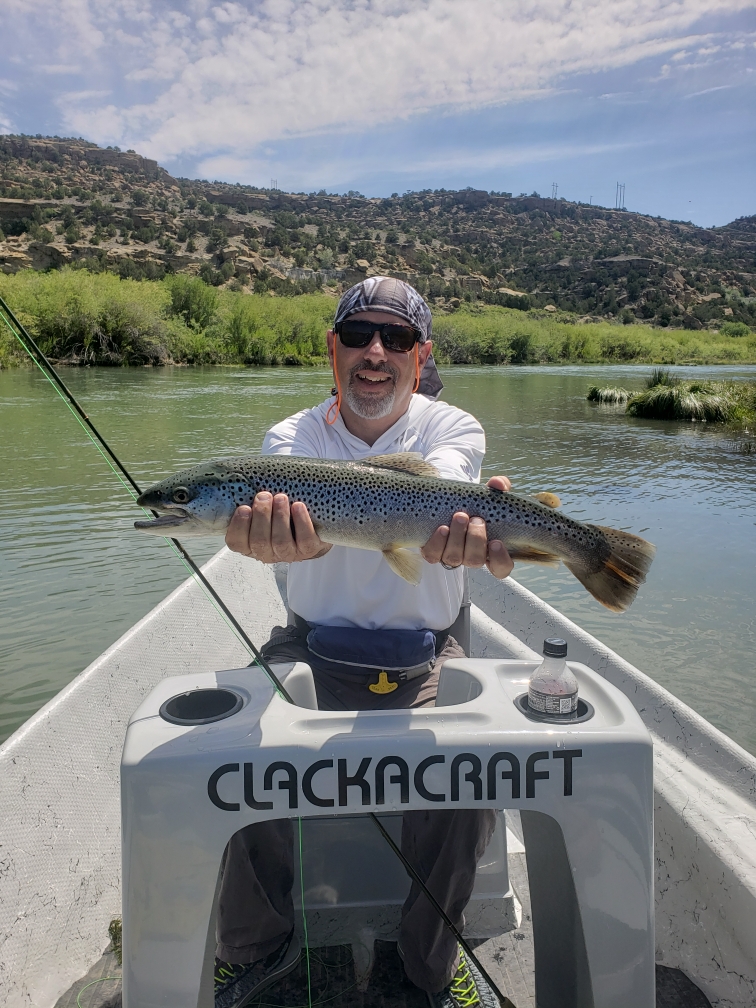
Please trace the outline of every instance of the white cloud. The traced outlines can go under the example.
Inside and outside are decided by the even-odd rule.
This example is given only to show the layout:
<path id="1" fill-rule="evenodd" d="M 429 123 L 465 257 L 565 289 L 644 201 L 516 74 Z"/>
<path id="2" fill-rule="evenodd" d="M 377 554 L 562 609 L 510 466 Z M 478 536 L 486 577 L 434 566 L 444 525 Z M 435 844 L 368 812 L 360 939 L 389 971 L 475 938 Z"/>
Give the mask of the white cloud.
<path id="1" fill-rule="evenodd" d="M 687 100 L 688 99 L 719 91 L 729 89 L 734 85 L 720 85 L 701 90 L 684 96 Z"/>
<path id="2" fill-rule="evenodd" d="M 324 154 L 293 163 L 284 156 L 281 160 L 237 157 L 232 155 L 211 156 L 202 160 L 197 166 L 198 177 L 231 181 L 255 178 L 262 180 L 278 173 L 279 178 L 285 176 L 288 189 L 309 191 L 323 186 L 341 191 L 354 178 L 369 178 L 377 169 L 372 153 L 350 155 L 348 149 L 335 155 Z M 562 141 L 549 143 L 531 143 L 500 145 L 484 149 L 444 147 L 443 171 L 452 175 L 494 171 L 541 163 L 563 163 L 570 160 L 628 151 L 649 145 L 651 141 L 600 143 Z M 440 166 L 436 151 L 420 156 L 415 152 L 405 159 L 391 162 L 392 178 L 404 176 L 433 178 Z"/>
<path id="3" fill-rule="evenodd" d="M 430 111 L 460 111 L 550 94 L 567 76 L 626 67 L 643 59 L 669 53 L 678 61 L 711 42 L 712 36 L 694 31 L 700 19 L 748 9 L 753 0 L 510 0 L 262 0 L 217 3 L 212 0 L 185 0 L 171 9 L 168 0 L 36 0 L 32 15 L 23 0 L 6 0 L 5 21 L 39 53 L 38 26 L 47 25 L 52 67 L 82 66 L 80 99 L 88 91 L 86 104 L 69 94 L 61 102 L 65 129 L 105 142 L 131 146 L 163 161 L 182 156 L 225 152 L 247 163 L 259 145 L 293 137 L 345 130 L 361 130 Z M 99 108 L 94 88 L 110 84 L 113 91 L 106 106 Z"/>
<path id="4" fill-rule="evenodd" d="M 73 64 L 69 65 L 65 64 L 47 64 L 41 63 L 34 68 L 36 72 L 52 75 L 67 75 L 80 73 L 82 69 L 80 65 Z"/>

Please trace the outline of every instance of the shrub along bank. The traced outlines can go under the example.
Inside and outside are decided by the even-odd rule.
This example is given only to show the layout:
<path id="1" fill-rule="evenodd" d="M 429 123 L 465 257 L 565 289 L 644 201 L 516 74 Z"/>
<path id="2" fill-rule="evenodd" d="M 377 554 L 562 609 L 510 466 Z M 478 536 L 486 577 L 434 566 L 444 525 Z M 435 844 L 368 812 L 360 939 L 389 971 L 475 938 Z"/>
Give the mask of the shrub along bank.
<path id="1" fill-rule="evenodd" d="M 13 275 L 0 274 L 0 292 L 50 357 L 72 364 L 129 365 L 181 363 L 266 365 L 323 363 L 326 358 L 325 333 L 334 316 L 335 298 L 319 293 L 288 297 L 246 294 L 212 287 L 195 277 L 176 275 L 157 281 L 122 279 L 112 274 L 65 269 L 43 273 L 26 270 Z M 459 364 L 615 363 L 703 363 L 756 362 L 756 334 L 743 325 L 716 332 L 662 329 L 647 326 L 603 323 L 577 324 L 573 315 L 466 303 L 453 313 L 434 316 L 434 351 L 440 362 Z M 0 331 L 0 368 L 24 362 L 24 355 L 4 326 Z"/>

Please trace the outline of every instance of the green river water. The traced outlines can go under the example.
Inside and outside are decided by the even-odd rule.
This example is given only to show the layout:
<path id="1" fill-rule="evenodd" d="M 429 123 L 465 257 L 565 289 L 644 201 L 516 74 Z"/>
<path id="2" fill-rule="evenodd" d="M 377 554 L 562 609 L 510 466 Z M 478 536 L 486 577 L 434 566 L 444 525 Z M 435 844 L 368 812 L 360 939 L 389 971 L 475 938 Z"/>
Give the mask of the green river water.
<path id="1" fill-rule="evenodd" d="M 756 752 L 756 634 L 753 617 L 756 582 L 756 457 L 738 449 L 751 436 L 705 425 L 634 420 L 618 408 L 589 405 L 584 396 L 591 382 L 640 388 L 650 367 L 446 368 L 444 398 L 478 416 L 488 433 L 485 475 L 508 474 L 518 491 L 557 491 L 569 515 L 641 533 L 658 545 L 657 558 L 633 608 L 621 617 L 601 609 L 568 572 L 518 566 L 515 577 L 676 694 L 751 752 Z M 134 532 L 132 521 L 142 515 L 45 379 L 36 371 L 0 372 L 0 599 L 0 741 L 8 736 L 186 576 L 185 568 L 162 540 Z M 257 452 L 266 429 L 274 422 L 325 397 L 331 380 L 326 370 L 289 369 L 167 368 L 163 369 L 65 369 L 65 379 L 113 447 L 143 486 L 211 456 Z M 680 368 L 678 374 L 755 379 L 756 368 Z M 188 541 L 196 560 L 206 560 L 222 543 L 218 539 Z"/>

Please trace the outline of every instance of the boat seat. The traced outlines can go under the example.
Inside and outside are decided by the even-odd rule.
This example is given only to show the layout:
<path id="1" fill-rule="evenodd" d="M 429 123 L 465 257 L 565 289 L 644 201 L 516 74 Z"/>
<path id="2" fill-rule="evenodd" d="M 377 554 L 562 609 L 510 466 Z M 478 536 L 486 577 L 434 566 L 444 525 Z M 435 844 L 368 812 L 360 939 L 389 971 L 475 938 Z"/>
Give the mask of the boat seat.
<path id="1" fill-rule="evenodd" d="M 533 914 L 536 991 L 538 1008 L 654 1008 L 652 748 L 650 736 L 629 699 L 601 676 L 579 663 L 568 663 L 580 683 L 580 719 L 567 723 L 533 721 L 518 705 L 537 661 L 455 658 L 443 664 L 436 707 L 407 710 L 317 711 L 311 670 L 303 662 L 278 667 L 295 705 L 286 702 L 255 667 L 178 676 L 163 680 L 135 711 L 127 732 L 121 768 L 123 823 L 123 1008 L 211 1008 L 212 970 L 202 968 L 213 941 L 213 907 L 222 857 L 230 836 L 250 822 L 300 816 L 305 830 L 305 901 L 317 943 L 352 926 L 352 945 L 366 949 L 357 967 L 362 976 L 368 971 L 372 938 L 390 934 L 403 894 L 401 874 L 384 849 L 386 876 L 379 897 L 349 862 L 350 846 L 378 843 L 378 830 L 369 838 L 367 812 L 382 815 L 393 832 L 404 810 L 450 808 L 520 809 Z M 498 928 L 506 927 L 505 832 L 500 829 L 498 853 L 478 868 L 479 905 L 498 901 Z M 324 818 L 323 801 L 330 801 L 339 825 Z"/>

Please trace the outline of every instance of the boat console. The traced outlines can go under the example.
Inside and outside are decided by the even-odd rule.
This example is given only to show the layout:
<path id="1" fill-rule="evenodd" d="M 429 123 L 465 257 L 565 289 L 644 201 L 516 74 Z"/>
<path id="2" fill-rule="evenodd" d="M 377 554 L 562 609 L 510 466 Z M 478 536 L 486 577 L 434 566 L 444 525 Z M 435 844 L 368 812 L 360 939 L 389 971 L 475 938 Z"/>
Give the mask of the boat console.
<path id="1" fill-rule="evenodd" d="M 353 946 L 368 950 L 355 958 L 358 976 L 369 968 L 371 941 L 394 932 L 409 881 L 366 813 L 375 813 L 394 836 L 404 810 L 483 807 L 521 811 L 533 915 L 537 1008 L 654 1008 L 652 744 L 650 736 L 629 700 L 596 672 L 571 661 L 583 703 L 572 720 L 534 720 L 521 700 L 537 661 L 458 658 L 444 664 L 435 707 L 405 710 L 335 712 L 317 710 L 311 670 L 301 662 L 276 667 L 295 705 L 285 702 L 257 667 L 178 676 L 163 680 L 141 704 L 129 724 L 122 759 L 123 860 L 123 1008 L 211 1008 L 214 910 L 223 853 L 232 834 L 248 824 L 266 819 L 295 818 L 301 821 L 303 856 L 302 875 L 310 944 L 343 944 L 345 928 L 354 929 Z M 484 938 L 511 928 L 518 908 L 506 874 L 506 833 L 501 821 L 481 864 L 467 917 L 467 935 Z"/>

